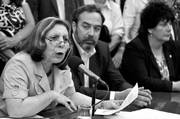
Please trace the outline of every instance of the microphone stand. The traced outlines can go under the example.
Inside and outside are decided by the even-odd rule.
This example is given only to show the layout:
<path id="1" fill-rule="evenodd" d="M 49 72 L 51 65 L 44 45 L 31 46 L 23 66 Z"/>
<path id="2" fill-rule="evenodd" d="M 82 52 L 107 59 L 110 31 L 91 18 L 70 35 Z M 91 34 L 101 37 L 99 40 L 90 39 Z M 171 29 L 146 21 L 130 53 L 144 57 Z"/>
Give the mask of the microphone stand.
<path id="1" fill-rule="evenodd" d="M 95 109 L 95 102 L 96 96 L 96 92 L 98 81 L 96 80 L 94 80 L 92 86 L 93 90 L 92 95 L 92 117 L 94 117 Z"/>

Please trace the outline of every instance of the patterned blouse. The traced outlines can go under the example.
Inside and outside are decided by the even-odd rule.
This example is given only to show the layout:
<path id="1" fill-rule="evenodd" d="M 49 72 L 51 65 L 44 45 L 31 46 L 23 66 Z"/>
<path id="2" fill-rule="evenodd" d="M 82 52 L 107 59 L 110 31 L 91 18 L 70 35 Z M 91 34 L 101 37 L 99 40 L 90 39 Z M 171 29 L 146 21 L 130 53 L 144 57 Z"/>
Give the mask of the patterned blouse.
<path id="1" fill-rule="evenodd" d="M 2 4 L 0 7 L 0 31 L 4 33 L 7 36 L 11 37 L 15 35 L 18 31 L 24 27 L 25 23 L 25 15 L 23 13 L 22 7 L 16 7 L 15 4 Z"/>
<path id="2" fill-rule="evenodd" d="M 169 72 L 166 62 L 164 55 L 161 60 L 160 60 L 156 58 L 156 61 L 158 65 L 160 72 L 160 73 L 162 76 L 162 78 L 160 79 L 165 80 L 169 80 Z"/>

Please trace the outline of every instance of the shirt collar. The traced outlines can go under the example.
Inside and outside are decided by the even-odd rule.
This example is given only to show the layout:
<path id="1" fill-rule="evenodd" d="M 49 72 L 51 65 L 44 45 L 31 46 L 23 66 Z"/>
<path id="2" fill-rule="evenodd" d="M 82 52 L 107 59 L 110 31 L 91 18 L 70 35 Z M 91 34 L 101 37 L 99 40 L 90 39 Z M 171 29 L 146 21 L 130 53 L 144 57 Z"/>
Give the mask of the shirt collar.
<path id="1" fill-rule="evenodd" d="M 105 4 L 105 7 L 109 8 L 107 9 L 112 9 L 111 5 L 109 0 L 107 0 Z"/>
<path id="2" fill-rule="evenodd" d="M 88 52 L 87 52 L 81 48 L 81 47 L 77 42 L 75 39 L 75 37 L 73 33 L 72 35 L 73 39 L 76 46 L 80 54 L 80 56 L 86 56 L 90 57 L 96 53 L 96 49 L 94 47 L 92 51 Z"/>

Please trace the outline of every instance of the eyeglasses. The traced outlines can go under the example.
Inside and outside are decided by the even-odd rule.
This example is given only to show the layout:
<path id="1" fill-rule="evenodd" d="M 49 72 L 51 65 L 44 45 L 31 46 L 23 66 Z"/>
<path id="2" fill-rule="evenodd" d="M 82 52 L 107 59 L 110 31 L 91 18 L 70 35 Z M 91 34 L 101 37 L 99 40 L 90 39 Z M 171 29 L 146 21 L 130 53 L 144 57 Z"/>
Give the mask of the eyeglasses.
<path id="1" fill-rule="evenodd" d="M 69 44 L 69 39 L 65 36 L 64 35 L 62 39 L 64 40 L 60 40 L 60 37 L 62 36 L 58 35 L 54 35 L 52 36 L 46 37 L 46 39 L 50 41 L 53 45 L 57 46 L 58 44 L 61 45 L 64 43 L 65 44 Z"/>

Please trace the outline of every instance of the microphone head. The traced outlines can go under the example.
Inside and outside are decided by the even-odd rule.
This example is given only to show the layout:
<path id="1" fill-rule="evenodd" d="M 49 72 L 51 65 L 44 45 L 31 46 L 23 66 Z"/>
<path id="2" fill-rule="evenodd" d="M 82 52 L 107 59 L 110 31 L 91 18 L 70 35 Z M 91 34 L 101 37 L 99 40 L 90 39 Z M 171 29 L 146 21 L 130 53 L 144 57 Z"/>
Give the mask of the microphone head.
<path id="1" fill-rule="evenodd" d="M 69 67 L 73 70 L 77 70 L 80 64 L 84 64 L 84 63 L 79 57 L 75 56 L 71 56 L 68 61 L 68 63 Z"/>

